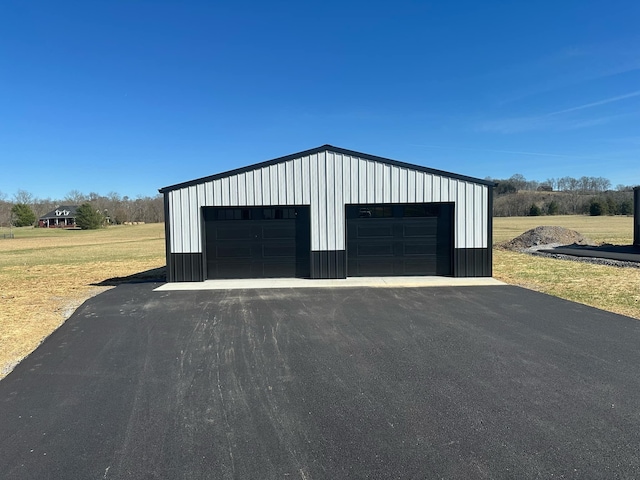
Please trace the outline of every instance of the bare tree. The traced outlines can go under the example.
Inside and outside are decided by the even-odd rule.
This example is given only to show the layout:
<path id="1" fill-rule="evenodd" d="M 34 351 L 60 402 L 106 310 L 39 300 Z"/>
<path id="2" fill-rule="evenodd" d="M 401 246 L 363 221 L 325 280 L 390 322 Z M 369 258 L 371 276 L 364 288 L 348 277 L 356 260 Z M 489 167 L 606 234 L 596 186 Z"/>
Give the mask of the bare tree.
<path id="1" fill-rule="evenodd" d="M 14 203 L 19 204 L 23 204 L 31 206 L 34 202 L 34 197 L 31 193 L 21 189 L 19 189 L 14 195 Z"/>

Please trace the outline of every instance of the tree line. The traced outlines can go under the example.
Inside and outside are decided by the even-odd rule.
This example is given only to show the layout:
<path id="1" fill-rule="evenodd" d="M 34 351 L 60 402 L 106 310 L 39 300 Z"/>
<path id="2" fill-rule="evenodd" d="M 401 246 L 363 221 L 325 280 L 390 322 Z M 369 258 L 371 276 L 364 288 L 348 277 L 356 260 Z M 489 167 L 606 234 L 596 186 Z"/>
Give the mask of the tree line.
<path id="1" fill-rule="evenodd" d="M 543 182 L 532 180 L 527 180 L 522 174 L 516 174 L 507 179 L 488 179 L 495 182 L 493 215 L 501 217 L 508 216 L 587 214 L 594 215 L 633 215 L 633 186 L 618 185 L 613 189 L 610 181 L 603 177 L 575 177 L 550 178 Z"/>
<path id="2" fill-rule="evenodd" d="M 0 191 L 0 223 L 1 227 L 36 225 L 37 219 L 61 206 L 73 205 L 78 206 L 89 205 L 93 211 L 100 214 L 104 221 L 113 224 L 121 224 L 138 222 L 151 223 L 164 222 L 164 207 L 162 195 L 131 198 L 127 196 L 122 196 L 115 192 L 111 192 L 106 195 L 101 195 L 93 192 L 85 194 L 77 190 L 70 191 L 63 199 L 39 198 L 24 190 L 19 190 L 10 198 Z"/>

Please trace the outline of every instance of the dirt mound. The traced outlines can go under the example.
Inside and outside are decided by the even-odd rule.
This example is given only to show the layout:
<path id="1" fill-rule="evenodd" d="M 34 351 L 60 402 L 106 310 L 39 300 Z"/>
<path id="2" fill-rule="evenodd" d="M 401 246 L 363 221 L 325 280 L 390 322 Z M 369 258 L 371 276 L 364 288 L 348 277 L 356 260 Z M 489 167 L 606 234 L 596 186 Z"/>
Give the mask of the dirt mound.
<path id="1" fill-rule="evenodd" d="M 581 245 L 597 245 L 592 240 L 582 235 L 576 231 L 557 226 L 539 226 L 529 230 L 517 237 L 500 245 L 500 247 L 510 250 L 520 251 L 539 248 L 545 246 L 551 246 L 570 245 L 574 244 Z"/>

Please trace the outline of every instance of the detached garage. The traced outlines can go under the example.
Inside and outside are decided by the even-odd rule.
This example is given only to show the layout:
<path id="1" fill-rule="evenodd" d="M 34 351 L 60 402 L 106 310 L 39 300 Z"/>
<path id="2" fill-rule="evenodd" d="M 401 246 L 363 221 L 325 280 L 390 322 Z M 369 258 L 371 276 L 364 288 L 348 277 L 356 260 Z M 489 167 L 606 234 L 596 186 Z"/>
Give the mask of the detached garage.
<path id="1" fill-rule="evenodd" d="M 492 213 L 493 182 L 409 164 L 326 145 L 317 148 L 235 170 L 163 188 L 165 212 L 167 274 L 169 282 L 200 281 L 211 279 L 294 277 L 311 278 L 341 278 L 357 276 L 434 275 L 464 277 L 491 277 Z"/>

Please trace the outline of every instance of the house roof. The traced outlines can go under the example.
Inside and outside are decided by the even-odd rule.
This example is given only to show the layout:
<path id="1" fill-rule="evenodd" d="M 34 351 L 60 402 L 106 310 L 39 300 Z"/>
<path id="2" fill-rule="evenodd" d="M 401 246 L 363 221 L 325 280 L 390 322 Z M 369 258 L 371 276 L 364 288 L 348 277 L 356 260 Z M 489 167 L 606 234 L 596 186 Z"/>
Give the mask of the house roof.
<path id="1" fill-rule="evenodd" d="M 462 175 L 403 162 L 337 147 L 327 144 L 319 147 L 270 160 L 225 172 L 180 183 L 159 189 L 160 194 L 218 179 L 272 165 L 321 152 L 327 151 L 389 164 L 401 167 L 465 181 L 490 186 L 494 186 L 494 182 L 486 180 Z"/>
<path id="2" fill-rule="evenodd" d="M 42 220 L 49 218 L 71 218 L 75 217 L 78 206 L 72 205 L 68 205 L 66 206 L 59 206 L 54 210 L 40 217 L 39 219 Z"/>

